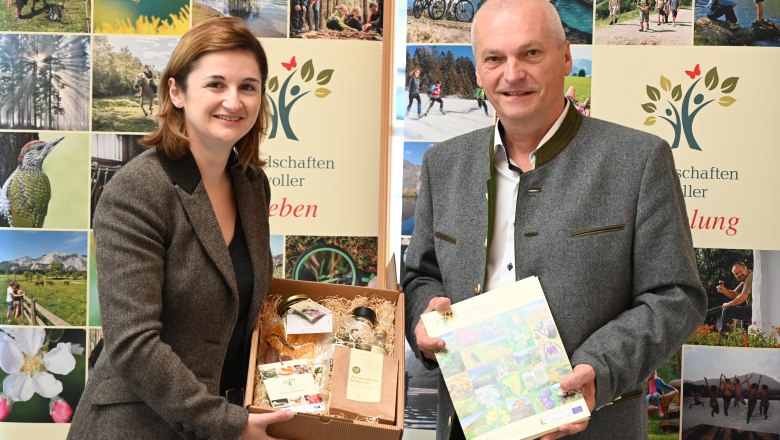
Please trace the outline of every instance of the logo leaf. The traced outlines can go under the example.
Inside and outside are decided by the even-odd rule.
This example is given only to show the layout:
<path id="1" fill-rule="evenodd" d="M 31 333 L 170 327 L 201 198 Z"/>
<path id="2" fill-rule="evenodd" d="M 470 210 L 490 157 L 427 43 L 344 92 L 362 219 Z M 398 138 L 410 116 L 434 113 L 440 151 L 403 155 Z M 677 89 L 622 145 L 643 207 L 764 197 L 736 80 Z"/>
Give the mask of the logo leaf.
<path id="1" fill-rule="evenodd" d="M 718 102 L 721 106 L 726 107 L 730 106 L 731 105 L 736 102 L 736 99 L 730 96 L 722 96 L 719 100 Z"/>
<path id="2" fill-rule="evenodd" d="M 332 69 L 325 69 L 318 74 L 317 77 L 316 81 L 318 85 L 326 85 L 331 80 L 334 70 Z"/>
<path id="3" fill-rule="evenodd" d="M 641 106 L 645 112 L 650 113 L 654 113 L 656 110 L 656 105 L 652 103 L 646 103 Z"/>
<path id="4" fill-rule="evenodd" d="M 311 59 L 306 62 L 303 65 L 301 69 L 301 76 L 305 83 L 306 82 L 310 82 L 314 75 L 314 71 L 313 62 Z"/>
<path id="5" fill-rule="evenodd" d="M 656 88 L 649 85 L 647 85 L 646 90 L 648 97 L 653 101 L 658 101 L 660 98 L 660 91 Z"/>
<path id="6" fill-rule="evenodd" d="M 717 71 L 717 67 L 714 67 L 708 71 L 705 76 L 705 86 L 710 90 L 714 89 L 718 86 L 719 80 Z"/>
<path id="7" fill-rule="evenodd" d="M 279 81 L 277 76 L 272 77 L 268 82 L 268 90 L 271 92 L 276 92 L 279 86 Z"/>
<path id="8" fill-rule="evenodd" d="M 656 117 L 652 116 L 648 116 L 643 123 L 644 125 L 649 126 L 654 125 L 656 121 Z"/>
<path id="9" fill-rule="evenodd" d="M 322 87 L 318 88 L 314 91 L 314 95 L 318 98 L 324 98 L 328 96 L 331 92 L 332 91 L 326 88 Z"/>
<path id="10" fill-rule="evenodd" d="M 721 87 L 721 91 L 726 94 L 730 93 L 735 90 L 739 77 L 730 77 L 725 79 L 722 83 Z"/>
<path id="11" fill-rule="evenodd" d="M 680 100 L 682 96 L 681 85 L 678 84 L 678 85 L 673 88 L 671 93 L 673 101 L 678 101 Z"/>
<path id="12" fill-rule="evenodd" d="M 669 79 L 662 75 L 660 78 L 660 85 L 662 90 L 668 92 L 671 88 L 671 82 Z"/>

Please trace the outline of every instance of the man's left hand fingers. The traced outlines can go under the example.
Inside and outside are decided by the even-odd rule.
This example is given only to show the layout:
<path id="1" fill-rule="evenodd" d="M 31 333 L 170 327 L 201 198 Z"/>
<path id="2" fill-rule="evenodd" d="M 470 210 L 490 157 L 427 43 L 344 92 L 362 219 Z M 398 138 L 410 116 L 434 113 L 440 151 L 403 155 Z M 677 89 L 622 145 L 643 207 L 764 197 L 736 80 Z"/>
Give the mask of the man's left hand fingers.
<path id="1" fill-rule="evenodd" d="M 595 381 L 595 372 L 592 366 L 585 364 L 580 364 L 574 367 L 572 374 L 563 379 L 560 384 L 562 389 L 566 391 L 576 390 L 591 382 Z"/>
<path id="2" fill-rule="evenodd" d="M 562 437 L 575 434 L 584 431 L 588 425 L 588 420 L 580 423 L 572 424 L 567 424 L 561 425 L 558 429 L 558 431 L 544 435 L 540 440 L 553 440 L 558 439 Z"/>

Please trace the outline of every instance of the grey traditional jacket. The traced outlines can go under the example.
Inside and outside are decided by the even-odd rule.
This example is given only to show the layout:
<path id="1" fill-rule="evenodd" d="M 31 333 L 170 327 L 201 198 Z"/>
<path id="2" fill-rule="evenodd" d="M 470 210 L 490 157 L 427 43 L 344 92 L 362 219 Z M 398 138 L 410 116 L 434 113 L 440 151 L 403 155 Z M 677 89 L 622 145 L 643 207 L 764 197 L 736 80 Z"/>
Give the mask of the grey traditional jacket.
<path id="1" fill-rule="evenodd" d="M 586 431 L 573 438 L 604 439 L 643 439 L 647 437 L 644 399 L 622 399 L 621 403 L 605 406 L 622 394 L 637 396 L 650 372 L 671 356 L 703 320 L 707 298 L 698 277 L 684 202 L 669 145 L 657 136 L 580 115 L 571 105 L 560 130 L 538 151 L 535 170 L 521 174 L 515 218 L 515 263 L 517 280 L 538 275 L 572 365 L 591 364 L 596 371 L 596 408 Z M 415 216 L 415 228 L 407 254 L 404 288 L 406 295 L 406 332 L 411 347 L 430 369 L 437 365 L 421 356 L 413 332 L 431 298 L 444 295 L 457 302 L 482 293 L 487 271 L 487 251 L 492 237 L 494 190 L 492 127 L 460 136 L 431 148 L 424 157 Z M 441 376 L 437 439 L 447 438 L 454 409 Z"/>
<path id="2" fill-rule="evenodd" d="M 238 314 L 238 290 L 230 255 L 192 155 L 188 154 L 178 160 L 169 160 L 161 150 L 151 149 L 128 163 L 110 181 L 101 197 L 94 217 L 101 313 L 105 347 L 91 373 L 71 426 L 69 439 L 238 439 L 247 422 L 247 410 L 219 396 L 220 376 L 228 345 Z M 254 288 L 245 335 L 247 341 L 271 279 L 272 269 L 269 242 L 268 209 L 270 190 L 266 176 L 260 168 L 249 168 L 245 173 L 235 166 L 235 157 L 229 163 L 237 205 L 254 272 Z"/>

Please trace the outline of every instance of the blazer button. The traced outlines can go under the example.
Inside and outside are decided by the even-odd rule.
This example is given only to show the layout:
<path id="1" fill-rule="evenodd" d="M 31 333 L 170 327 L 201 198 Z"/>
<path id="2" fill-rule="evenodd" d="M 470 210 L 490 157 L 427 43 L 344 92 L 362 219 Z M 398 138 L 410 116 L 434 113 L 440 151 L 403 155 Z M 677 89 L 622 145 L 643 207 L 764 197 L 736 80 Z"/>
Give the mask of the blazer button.
<path id="1" fill-rule="evenodd" d="M 475 295 L 479 295 L 482 291 L 482 287 L 481 284 L 478 283 L 474 285 L 473 290 Z"/>

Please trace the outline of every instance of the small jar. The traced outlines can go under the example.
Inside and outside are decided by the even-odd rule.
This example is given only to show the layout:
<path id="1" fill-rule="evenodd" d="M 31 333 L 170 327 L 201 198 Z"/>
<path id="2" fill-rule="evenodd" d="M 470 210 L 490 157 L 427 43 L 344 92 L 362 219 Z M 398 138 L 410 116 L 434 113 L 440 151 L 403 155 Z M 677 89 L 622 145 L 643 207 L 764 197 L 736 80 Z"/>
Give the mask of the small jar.
<path id="1" fill-rule="evenodd" d="M 352 319 L 348 327 L 348 338 L 359 347 L 367 347 L 374 341 L 374 327 L 376 323 L 376 313 L 371 309 L 367 307 L 357 307 L 352 312 Z"/>
<path id="2" fill-rule="evenodd" d="M 374 333 L 374 340 L 371 346 L 371 352 L 378 353 L 384 355 L 388 355 L 386 344 L 387 332 L 382 329 L 377 329 Z"/>
<path id="3" fill-rule="evenodd" d="M 279 317 L 279 326 L 270 328 L 265 338 L 271 348 L 266 354 L 265 363 L 276 362 L 276 359 L 284 361 L 294 359 L 313 359 L 321 350 L 323 343 L 321 335 L 309 334 L 293 334 L 291 335 L 287 333 L 287 317 L 290 311 L 290 307 L 294 304 L 311 299 L 306 294 L 296 294 L 283 299 L 277 307 L 277 313 Z"/>
<path id="4" fill-rule="evenodd" d="M 292 295 L 282 300 L 277 307 L 277 313 L 282 320 L 286 322 L 286 317 L 288 313 L 291 306 L 295 304 L 303 301 L 310 300 L 308 296 L 304 294 L 298 294 L 296 295 Z"/>

